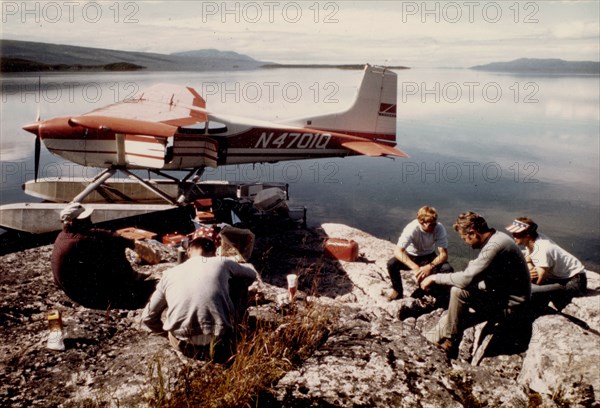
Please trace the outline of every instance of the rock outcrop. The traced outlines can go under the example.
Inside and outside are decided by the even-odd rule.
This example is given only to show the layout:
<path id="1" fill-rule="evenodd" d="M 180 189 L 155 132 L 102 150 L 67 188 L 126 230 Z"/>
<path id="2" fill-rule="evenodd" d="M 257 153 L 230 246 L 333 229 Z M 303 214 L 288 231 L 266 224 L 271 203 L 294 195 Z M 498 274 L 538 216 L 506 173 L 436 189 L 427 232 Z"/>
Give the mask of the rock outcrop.
<path id="1" fill-rule="evenodd" d="M 600 282 L 597 274 L 588 273 L 588 297 L 577 298 L 560 313 L 542 316 L 534 321 L 533 332 L 518 380 L 522 384 L 544 395 L 551 396 L 558 401 L 565 401 L 582 406 L 592 406 L 600 397 L 600 337 L 598 312 L 600 312 Z"/>
<path id="2" fill-rule="evenodd" d="M 470 364 L 471 347 L 482 325 L 466 331 L 458 360 L 448 360 L 443 352 L 423 338 L 423 333 L 435 324 L 443 312 L 430 295 L 415 299 L 408 297 L 417 287 L 410 273 L 403 275 L 405 286 L 404 299 L 389 302 L 386 298 L 390 288 L 385 265 L 395 245 L 344 225 L 326 224 L 315 230 L 297 230 L 258 236 L 251 261 L 262 276 L 262 281 L 252 289 L 261 302 L 248 311 L 259 319 L 281 311 L 281 300 L 286 297 L 286 273 L 298 274 L 301 302 L 316 302 L 336 309 L 339 316 L 325 343 L 299 366 L 285 374 L 275 386 L 270 406 L 396 406 L 400 407 L 477 406 L 600 406 L 600 282 L 595 272 L 587 274 L 590 288 L 586 297 L 577 298 L 561 312 L 542 316 L 535 321 L 528 350 L 489 353 L 477 367 Z M 148 378 L 155 375 L 159 367 L 168 378 L 190 363 L 169 347 L 167 339 L 153 335 L 139 325 L 141 311 L 94 311 L 77 306 L 53 285 L 49 263 L 51 245 L 0 257 L 0 405 L 17 407 L 79 405 L 96 401 L 107 401 L 114 406 L 141 406 L 149 390 Z M 354 239 L 359 245 L 361 255 L 357 262 L 345 262 L 323 256 L 323 240 L 328 237 Z M 64 352 L 46 349 L 48 310 L 60 309 L 67 331 Z M 176 254 L 165 250 L 161 264 L 136 268 L 158 276 L 175 262 Z"/>

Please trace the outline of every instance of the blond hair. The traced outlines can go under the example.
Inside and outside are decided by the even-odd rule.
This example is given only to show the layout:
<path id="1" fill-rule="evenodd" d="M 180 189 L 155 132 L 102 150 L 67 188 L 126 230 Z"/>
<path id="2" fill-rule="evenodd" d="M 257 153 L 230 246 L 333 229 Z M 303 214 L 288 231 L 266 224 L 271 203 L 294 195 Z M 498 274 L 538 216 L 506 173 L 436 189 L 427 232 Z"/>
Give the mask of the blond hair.
<path id="1" fill-rule="evenodd" d="M 417 219 L 421 222 L 436 222 L 437 220 L 438 215 L 436 209 L 432 207 L 428 206 L 423 206 L 418 210 L 417 215 Z"/>

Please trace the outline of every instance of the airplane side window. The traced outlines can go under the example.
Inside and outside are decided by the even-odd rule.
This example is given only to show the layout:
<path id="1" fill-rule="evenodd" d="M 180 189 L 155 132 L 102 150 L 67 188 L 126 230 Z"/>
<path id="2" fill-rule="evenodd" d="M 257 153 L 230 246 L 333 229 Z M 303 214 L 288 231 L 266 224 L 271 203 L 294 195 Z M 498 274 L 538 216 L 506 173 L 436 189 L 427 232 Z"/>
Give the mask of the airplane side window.
<path id="1" fill-rule="evenodd" d="M 173 161 L 174 155 L 174 137 L 169 137 L 168 139 L 167 137 L 167 142 L 165 152 L 165 163 L 170 163 Z"/>
<path id="2" fill-rule="evenodd" d="M 208 134 L 217 134 L 226 133 L 228 129 L 226 125 L 222 123 L 213 121 L 210 121 L 208 125 Z"/>

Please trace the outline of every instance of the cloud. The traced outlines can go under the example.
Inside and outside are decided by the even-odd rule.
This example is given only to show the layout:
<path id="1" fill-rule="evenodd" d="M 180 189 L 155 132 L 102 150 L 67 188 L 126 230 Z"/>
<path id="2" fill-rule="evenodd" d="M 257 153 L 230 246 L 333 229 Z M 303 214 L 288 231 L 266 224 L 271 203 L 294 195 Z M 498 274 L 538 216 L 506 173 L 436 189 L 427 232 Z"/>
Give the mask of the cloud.
<path id="1" fill-rule="evenodd" d="M 205 48 L 215 48 L 246 53 L 255 58 L 277 62 L 342 63 L 372 62 L 416 66 L 466 66 L 521 57 L 555 57 L 581 60 L 598 59 L 598 2 L 410 2 L 354 2 L 350 1 L 328 2 L 215 2 L 161 1 L 155 2 L 97 2 L 79 3 L 70 11 L 63 3 L 51 2 L 61 8 L 61 20 L 41 5 L 38 13 L 24 13 L 20 2 L 3 2 L 4 9 L 8 3 L 13 8 L 4 13 L 2 35 L 7 38 L 126 50 L 166 53 Z"/>

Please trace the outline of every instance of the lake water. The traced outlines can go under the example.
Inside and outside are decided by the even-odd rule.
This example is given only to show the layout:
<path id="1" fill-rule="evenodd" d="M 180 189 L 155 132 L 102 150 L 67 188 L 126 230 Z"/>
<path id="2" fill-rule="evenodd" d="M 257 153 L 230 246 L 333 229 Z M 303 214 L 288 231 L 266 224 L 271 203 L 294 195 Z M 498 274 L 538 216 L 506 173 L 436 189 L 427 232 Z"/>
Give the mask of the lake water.
<path id="1" fill-rule="evenodd" d="M 420 205 L 432 205 L 438 209 L 440 220 L 448 227 L 455 267 L 461 268 L 473 254 L 450 228 L 460 211 L 473 210 L 482 213 L 491 225 L 501 229 L 517 216 L 529 216 L 539 224 L 540 230 L 578 257 L 591 269 L 600 270 L 600 203 L 599 166 L 600 110 L 598 77 L 523 76 L 454 69 L 398 69 L 398 105 L 397 136 L 398 146 L 412 157 L 405 159 L 395 159 L 358 157 L 224 167 L 206 170 L 205 178 L 245 181 L 282 181 L 290 184 L 291 205 L 306 205 L 310 226 L 325 222 L 341 222 L 395 242 L 404 225 L 412 219 Z M 194 87 L 206 98 L 209 110 L 272 120 L 340 110 L 350 104 L 361 76 L 361 71 L 330 69 L 272 69 L 243 72 L 43 74 L 39 93 L 37 75 L 2 76 L 1 171 L 1 204 L 36 200 L 22 193 L 20 185 L 33 177 L 33 135 L 21 130 L 21 126 L 35 120 L 38 108 L 42 118 L 87 112 L 122 99 L 147 86 L 161 82 L 175 83 Z M 84 169 L 51 155 L 44 148 L 40 169 L 40 177 L 92 177 L 96 170 Z"/>

